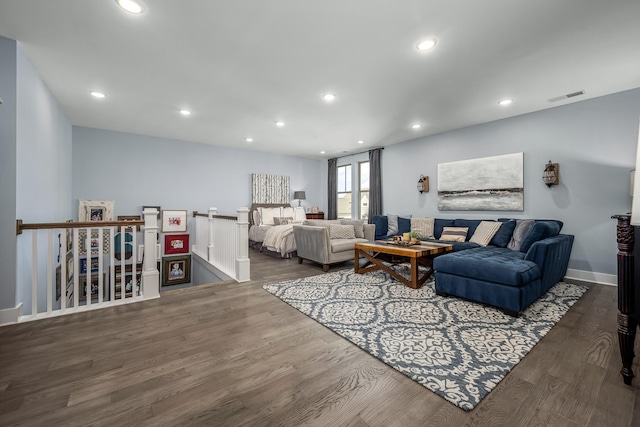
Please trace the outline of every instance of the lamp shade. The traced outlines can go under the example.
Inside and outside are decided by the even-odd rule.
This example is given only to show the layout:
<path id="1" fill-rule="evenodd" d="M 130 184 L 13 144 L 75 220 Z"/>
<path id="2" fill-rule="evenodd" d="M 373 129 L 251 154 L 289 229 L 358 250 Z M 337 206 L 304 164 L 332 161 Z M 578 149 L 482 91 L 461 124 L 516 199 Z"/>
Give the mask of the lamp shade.
<path id="1" fill-rule="evenodd" d="M 305 191 L 295 191 L 294 194 L 293 199 L 301 200 L 305 200 L 306 198 Z"/>

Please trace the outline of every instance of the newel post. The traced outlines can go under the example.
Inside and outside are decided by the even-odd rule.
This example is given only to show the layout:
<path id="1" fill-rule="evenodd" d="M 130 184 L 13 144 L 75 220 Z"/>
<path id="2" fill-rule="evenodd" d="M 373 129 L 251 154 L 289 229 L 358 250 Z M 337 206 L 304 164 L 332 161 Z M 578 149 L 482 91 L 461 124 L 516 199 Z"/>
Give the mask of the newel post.
<path id="1" fill-rule="evenodd" d="M 144 256 L 143 261 L 142 284 L 143 295 L 144 299 L 157 298 L 161 295 L 159 293 L 160 283 L 159 272 L 157 266 L 158 259 L 156 251 L 157 237 L 159 231 L 158 222 L 158 216 L 159 212 L 153 208 L 146 208 L 143 213 L 145 223 L 144 230 Z"/>
<path id="2" fill-rule="evenodd" d="M 236 280 L 239 282 L 245 282 L 250 280 L 250 261 L 248 255 L 248 245 L 249 209 L 246 207 L 237 208 L 237 225 L 238 229 L 237 236 L 238 240 L 237 245 L 238 250 L 235 264 L 236 274 Z"/>
<path id="3" fill-rule="evenodd" d="M 214 238 L 214 216 L 218 214 L 217 208 L 213 207 L 210 207 L 208 213 L 208 236 L 207 253 L 208 261 L 213 261 L 214 257 L 214 249 L 215 245 Z"/>

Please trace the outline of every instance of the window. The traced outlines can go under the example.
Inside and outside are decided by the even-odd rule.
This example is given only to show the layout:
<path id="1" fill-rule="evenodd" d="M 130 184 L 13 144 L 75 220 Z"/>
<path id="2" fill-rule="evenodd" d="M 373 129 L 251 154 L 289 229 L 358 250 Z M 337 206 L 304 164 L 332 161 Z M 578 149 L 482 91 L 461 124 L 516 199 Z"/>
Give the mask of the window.
<path id="1" fill-rule="evenodd" d="M 369 161 L 359 163 L 359 184 L 360 182 L 359 191 L 359 206 L 358 219 L 368 219 L 369 199 Z"/>
<path id="2" fill-rule="evenodd" d="M 337 218 L 350 218 L 367 219 L 369 206 L 369 161 L 357 162 L 337 167 L 337 191 L 338 195 L 337 206 Z M 357 182 L 357 186 L 352 186 L 352 181 Z"/>
<path id="3" fill-rule="evenodd" d="M 346 165 L 337 167 L 337 188 L 338 192 L 337 215 L 338 218 L 351 218 L 351 196 L 352 190 L 351 181 L 352 169 L 351 165 Z"/>

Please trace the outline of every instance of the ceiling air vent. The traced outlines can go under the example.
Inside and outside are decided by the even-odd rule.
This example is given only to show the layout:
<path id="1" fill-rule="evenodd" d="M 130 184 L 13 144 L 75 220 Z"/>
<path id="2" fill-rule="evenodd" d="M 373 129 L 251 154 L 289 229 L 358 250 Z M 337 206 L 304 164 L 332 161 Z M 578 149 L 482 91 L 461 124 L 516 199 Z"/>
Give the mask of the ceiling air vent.
<path id="1" fill-rule="evenodd" d="M 563 95 L 549 99 L 548 98 L 548 102 L 552 103 L 555 102 L 571 98 L 578 96 L 584 95 L 586 93 L 582 90 L 580 91 L 579 91 Z"/>

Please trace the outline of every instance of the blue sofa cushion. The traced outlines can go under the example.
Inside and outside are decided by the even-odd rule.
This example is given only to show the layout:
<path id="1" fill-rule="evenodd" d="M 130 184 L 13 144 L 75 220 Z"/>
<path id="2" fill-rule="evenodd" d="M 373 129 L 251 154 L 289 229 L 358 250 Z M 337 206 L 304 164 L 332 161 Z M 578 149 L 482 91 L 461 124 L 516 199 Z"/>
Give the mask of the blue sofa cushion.
<path id="1" fill-rule="evenodd" d="M 455 219 L 454 222 L 454 226 L 457 227 L 467 227 L 468 229 L 466 240 L 467 241 L 472 237 L 476 229 L 482 220 L 457 219 Z"/>
<path id="2" fill-rule="evenodd" d="M 544 220 L 540 221 L 536 221 L 525 236 L 520 247 L 520 251 L 526 253 L 533 243 L 546 238 L 558 235 L 561 228 L 559 221 L 551 221 Z"/>
<path id="3" fill-rule="evenodd" d="M 498 231 L 491 240 L 490 245 L 505 248 L 508 244 L 511 238 L 516 225 L 516 220 L 512 219 L 506 220 L 501 220 L 502 224 Z"/>
<path id="4" fill-rule="evenodd" d="M 398 235 L 402 235 L 404 233 L 409 233 L 411 230 L 411 218 L 405 217 L 398 217 Z"/>
<path id="5" fill-rule="evenodd" d="M 437 240 L 441 237 L 442 233 L 444 227 L 451 227 L 455 226 L 455 220 L 453 219 L 441 219 L 435 218 L 434 223 L 434 236 Z"/>
<path id="6" fill-rule="evenodd" d="M 377 215 L 373 215 L 372 222 L 375 226 L 375 239 L 378 240 L 386 238 L 388 231 L 388 221 L 387 216 Z"/>
<path id="7" fill-rule="evenodd" d="M 497 283 L 510 286 L 520 287 L 540 278 L 541 274 L 540 268 L 535 262 L 524 260 L 524 253 L 505 248 L 489 247 L 479 247 L 440 256 L 434 259 L 433 267 L 436 271 L 474 279 L 482 281 Z"/>

